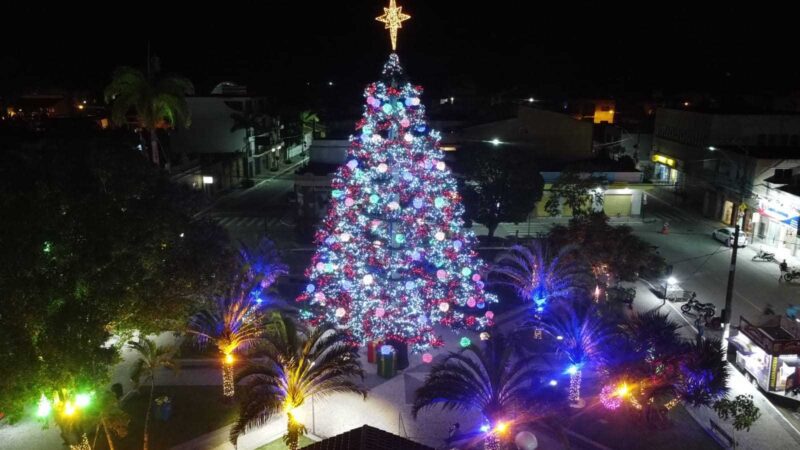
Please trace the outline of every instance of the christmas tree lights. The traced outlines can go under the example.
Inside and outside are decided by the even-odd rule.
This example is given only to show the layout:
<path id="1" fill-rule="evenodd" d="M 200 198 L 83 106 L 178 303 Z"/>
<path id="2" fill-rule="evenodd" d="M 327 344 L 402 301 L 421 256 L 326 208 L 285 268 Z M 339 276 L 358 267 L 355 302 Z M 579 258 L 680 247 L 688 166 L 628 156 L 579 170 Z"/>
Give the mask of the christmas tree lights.
<path id="1" fill-rule="evenodd" d="M 428 128 L 420 98 L 422 88 L 407 83 L 396 54 L 392 54 L 384 67 L 381 81 L 369 85 L 364 92 L 366 103 L 364 115 L 356 126 L 357 134 L 351 137 L 347 163 L 338 169 L 332 183 L 332 196 L 328 214 L 315 237 L 318 248 L 306 273 L 310 281 L 298 300 L 320 308 L 318 314 L 306 313 L 311 322 L 331 322 L 349 331 L 360 344 L 375 340 L 397 339 L 410 344 L 413 352 L 443 344 L 433 329 L 437 325 L 479 331 L 492 323 L 493 316 L 488 307 L 497 298 L 485 292 L 481 272 L 483 264 L 474 251 L 475 235 L 463 228 L 461 196 L 439 148 L 440 134 Z"/>

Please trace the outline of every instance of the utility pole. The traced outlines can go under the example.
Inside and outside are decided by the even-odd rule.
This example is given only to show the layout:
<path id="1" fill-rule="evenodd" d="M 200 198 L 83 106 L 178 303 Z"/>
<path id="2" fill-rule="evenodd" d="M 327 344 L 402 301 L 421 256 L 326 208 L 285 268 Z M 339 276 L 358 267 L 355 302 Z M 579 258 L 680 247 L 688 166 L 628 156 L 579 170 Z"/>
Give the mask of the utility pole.
<path id="1" fill-rule="evenodd" d="M 723 336 L 723 347 L 728 349 L 727 340 L 730 335 L 730 330 L 732 302 L 738 246 L 740 229 L 739 220 L 739 212 L 737 209 L 736 214 L 736 221 L 734 231 L 730 266 L 726 293 L 725 302 L 725 307 L 722 314 L 722 322 L 724 327 Z M 726 351 L 726 359 L 729 359 L 728 354 L 730 353 Z"/>

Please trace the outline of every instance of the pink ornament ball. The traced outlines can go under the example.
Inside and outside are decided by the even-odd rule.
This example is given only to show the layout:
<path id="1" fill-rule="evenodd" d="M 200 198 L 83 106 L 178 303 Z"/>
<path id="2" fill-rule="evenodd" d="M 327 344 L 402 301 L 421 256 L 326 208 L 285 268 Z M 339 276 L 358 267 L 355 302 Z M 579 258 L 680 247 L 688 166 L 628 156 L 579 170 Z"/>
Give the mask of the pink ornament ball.
<path id="1" fill-rule="evenodd" d="M 467 306 L 471 308 L 475 307 L 476 305 L 476 300 L 473 298 L 469 298 L 467 302 Z"/>
<path id="2" fill-rule="evenodd" d="M 490 320 L 494 318 L 494 313 L 492 311 L 488 311 L 485 313 L 485 317 Z"/>
<path id="3" fill-rule="evenodd" d="M 475 282 L 477 282 L 481 280 L 481 278 L 480 274 L 476 274 L 478 273 L 472 275 L 472 280 Z"/>
<path id="4" fill-rule="evenodd" d="M 355 203 L 353 199 L 348 197 L 349 198 L 346 198 L 344 202 L 346 207 L 352 207 L 354 204 Z"/>
<path id="5" fill-rule="evenodd" d="M 422 356 L 422 361 L 427 364 L 431 363 L 433 360 L 433 356 L 429 353 L 424 353 Z"/>
<path id="6" fill-rule="evenodd" d="M 401 120 L 400 123 L 402 127 L 407 128 L 410 126 L 410 122 L 409 120 L 404 118 L 404 119 Z"/>
<path id="7" fill-rule="evenodd" d="M 375 315 L 378 317 L 384 317 L 385 313 L 385 309 L 381 307 L 377 307 L 375 311 Z"/>

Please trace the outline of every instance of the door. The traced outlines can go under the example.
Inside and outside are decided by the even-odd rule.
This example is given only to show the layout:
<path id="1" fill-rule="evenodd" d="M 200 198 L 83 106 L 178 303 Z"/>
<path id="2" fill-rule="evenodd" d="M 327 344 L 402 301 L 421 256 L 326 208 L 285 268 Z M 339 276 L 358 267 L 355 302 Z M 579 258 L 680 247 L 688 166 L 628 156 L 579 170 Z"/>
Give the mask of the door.
<path id="1" fill-rule="evenodd" d="M 606 194 L 604 197 L 603 207 L 605 214 L 609 217 L 629 217 L 631 213 L 631 195 L 612 195 Z"/>

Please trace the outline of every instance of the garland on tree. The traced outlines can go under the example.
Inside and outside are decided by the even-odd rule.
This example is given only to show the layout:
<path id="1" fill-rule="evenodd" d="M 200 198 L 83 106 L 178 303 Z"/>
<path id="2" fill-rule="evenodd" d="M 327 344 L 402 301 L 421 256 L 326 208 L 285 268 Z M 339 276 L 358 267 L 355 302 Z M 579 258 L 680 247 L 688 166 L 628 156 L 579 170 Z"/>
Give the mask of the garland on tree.
<path id="1" fill-rule="evenodd" d="M 493 315 L 488 306 L 497 301 L 494 295 L 485 292 L 480 270 L 483 264 L 474 251 L 475 238 L 472 232 L 463 228 L 463 208 L 455 180 L 444 161 L 439 145 L 440 134 L 428 128 L 420 98 L 423 89 L 406 82 L 397 54 L 391 54 L 383 70 L 381 81 L 370 84 L 365 91 L 365 113 L 355 127 L 360 134 L 351 136 L 347 163 L 338 169 L 332 183 L 332 197 L 327 216 L 315 236 L 318 248 L 306 273 L 310 281 L 298 300 L 318 307 L 304 313 L 313 323 L 330 322 L 348 330 L 357 342 L 396 339 L 408 343 L 414 352 L 443 344 L 435 329 L 438 324 L 457 329 L 480 330 L 492 324 Z"/>

